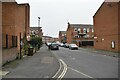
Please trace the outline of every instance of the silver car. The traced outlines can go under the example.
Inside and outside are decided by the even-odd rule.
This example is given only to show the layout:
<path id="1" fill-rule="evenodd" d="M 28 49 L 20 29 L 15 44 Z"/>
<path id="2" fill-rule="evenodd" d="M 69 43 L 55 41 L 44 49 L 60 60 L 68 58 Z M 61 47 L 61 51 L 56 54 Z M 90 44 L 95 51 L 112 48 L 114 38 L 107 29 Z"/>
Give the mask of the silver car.
<path id="1" fill-rule="evenodd" d="M 74 50 L 78 50 L 78 46 L 75 44 L 70 44 L 69 47 L 69 49 Z"/>

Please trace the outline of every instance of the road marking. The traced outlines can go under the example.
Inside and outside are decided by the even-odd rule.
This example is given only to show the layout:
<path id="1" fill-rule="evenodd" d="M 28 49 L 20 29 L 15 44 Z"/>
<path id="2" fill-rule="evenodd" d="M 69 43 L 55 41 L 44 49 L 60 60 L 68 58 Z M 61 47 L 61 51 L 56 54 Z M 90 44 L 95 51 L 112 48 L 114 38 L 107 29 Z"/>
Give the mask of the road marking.
<path id="1" fill-rule="evenodd" d="M 0 71 L 0 76 L 4 76 L 8 74 L 10 72 L 8 71 Z"/>
<path id="2" fill-rule="evenodd" d="M 67 66 L 65 62 L 61 59 L 60 60 L 62 63 L 64 67 L 63 71 L 60 76 L 59 76 L 57 80 L 60 79 L 61 80 L 63 78 L 67 71 Z"/>
<path id="3" fill-rule="evenodd" d="M 58 61 L 60 65 L 60 66 L 57 72 L 52 78 L 55 78 L 57 76 L 61 69 L 61 63 L 58 59 Z"/>
<path id="4" fill-rule="evenodd" d="M 72 70 L 85 76 L 89 78 L 91 78 L 95 80 L 96 80 L 96 79 L 84 73 L 74 69 L 70 67 L 67 67 Z"/>

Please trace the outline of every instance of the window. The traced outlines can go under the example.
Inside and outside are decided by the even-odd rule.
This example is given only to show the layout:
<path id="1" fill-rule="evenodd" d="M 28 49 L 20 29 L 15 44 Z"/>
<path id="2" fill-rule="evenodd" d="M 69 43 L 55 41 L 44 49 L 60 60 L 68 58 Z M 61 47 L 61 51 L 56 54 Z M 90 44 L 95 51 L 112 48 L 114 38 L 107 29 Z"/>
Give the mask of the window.
<path id="1" fill-rule="evenodd" d="M 77 32 L 77 28 L 74 28 L 74 32 Z"/>
<path id="2" fill-rule="evenodd" d="M 90 35 L 87 35 L 87 37 L 90 37 Z"/>
<path id="3" fill-rule="evenodd" d="M 86 28 L 84 28 L 83 31 L 83 33 L 87 33 Z"/>
<path id="4" fill-rule="evenodd" d="M 78 34 L 81 33 L 81 29 L 79 27 L 78 32 Z"/>
<path id="5" fill-rule="evenodd" d="M 94 36 L 95 35 L 90 36 L 93 38 Z"/>
<path id="6" fill-rule="evenodd" d="M 61 35 L 64 36 L 64 34 Z"/>
<path id="7" fill-rule="evenodd" d="M 89 28 L 87 28 L 87 32 L 89 32 Z"/>
<path id="8" fill-rule="evenodd" d="M 94 32 L 94 29 L 92 29 L 92 32 Z"/>
<path id="9" fill-rule="evenodd" d="M 78 38 L 78 35 L 73 36 L 76 38 Z"/>
<path id="10" fill-rule="evenodd" d="M 115 49 L 115 41 L 112 41 L 111 44 L 112 49 Z"/>

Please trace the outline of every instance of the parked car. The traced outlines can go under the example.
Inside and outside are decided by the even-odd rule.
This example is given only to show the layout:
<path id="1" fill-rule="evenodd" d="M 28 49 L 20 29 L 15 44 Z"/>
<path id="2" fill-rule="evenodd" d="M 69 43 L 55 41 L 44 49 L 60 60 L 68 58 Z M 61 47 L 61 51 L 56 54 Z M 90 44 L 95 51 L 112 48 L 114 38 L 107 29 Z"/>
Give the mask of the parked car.
<path id="1" fill-rule="evenodd" d="M 67 42 L 64 46 L 65 48 L 69 48 L 69 44 Z"/>
<path id="2" fill-rule="evenodd" d="M 51 43 L 50 48 L 52 50 L 59 50 L 59 45 L 56 43 Z"/>
<path id="3" fill-rule="evenodd" d="M 60 43 L 60 47 L 64 47 L 64 44 L 62 43 Z"/>
<path id="4" fill-rule="evenodd" d="M 48 49 L 50 49 L 51 43 L 49 42 L 47 42 Z"/>
<path id="5" fill-rule="evenodd" d="M 49 42 L 47 42 L 47 46 L 51 45 L 51 43 Z"/>
<path id="6" fill-rule="evenodd" d="M 69 47 L 69 49 L 74 50 L 72 49 L 78 50 L 78 46 L 75 44 L 70 44 Z"/>

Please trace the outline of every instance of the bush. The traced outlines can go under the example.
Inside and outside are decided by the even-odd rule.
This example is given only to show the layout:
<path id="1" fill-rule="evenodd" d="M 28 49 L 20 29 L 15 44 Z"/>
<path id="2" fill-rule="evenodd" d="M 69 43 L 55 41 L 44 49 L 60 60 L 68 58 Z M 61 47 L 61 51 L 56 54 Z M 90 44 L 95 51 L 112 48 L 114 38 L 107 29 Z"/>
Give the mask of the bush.
<path id="1" fill-rule="evenodd" d="M 30 44 L 34 47 L 38 47 L 39 50 L 42 45 L 42 38 L 40 37 L 32 37 L 30 41 Z"/>

